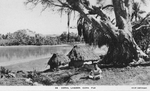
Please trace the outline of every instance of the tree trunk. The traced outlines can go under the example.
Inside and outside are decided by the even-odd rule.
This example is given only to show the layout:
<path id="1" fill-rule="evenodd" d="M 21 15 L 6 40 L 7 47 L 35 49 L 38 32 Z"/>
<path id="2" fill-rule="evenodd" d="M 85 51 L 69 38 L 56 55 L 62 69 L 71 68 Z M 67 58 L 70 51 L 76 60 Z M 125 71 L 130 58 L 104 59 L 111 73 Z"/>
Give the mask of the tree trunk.
<path id="1" fill-rule="evenodd" d="M 100 7 L 92 6 L 92 8 L 88 7 L 84 7 L 89 10 L 89 14 L 96 15 L 100 17 L 91 16 L 87 16 L 87 14 L 85 14 L 83 9 L 82 8 L 82 7 L 86 6 L 79 3 L 78 3 L 74 5 L 75 10 L 79 12 L 83 18 L 78 21 L 78 31 L 83 34 L 86 43 L 87 43 L 91 45 L 98 45 L 100 48 L 100 46 L 105 44 L 109 46 L 108 52 L 107 53 L 103 59 L 104 60 L 100 63 L 119 65 L 127 65 L 131 62 L 135 60 L 138 61 L 140 56 L 141 57 L 147 56 L 138 46 L 135 41 L 132 35 L 131 15 L 132 13 L 132 0 L 112 0 L 115 14 L 116 18 L 116 26 L 114 26 L 111 22 L 110 18 L 105 14 L 103 12 Z"/>
<path id="2" fill-rule="evenodd" d="M 109 45 L 109 49 L 107 54 L 104 59 L 104 62 L 108 63 L 112 63 L 111 62 L 118 65 L 126 65 L 133 61 L 134 60 L 138 61 L 140 57 L 147 57 L 147 55 L 139 48 L 134 39 L 132 35 L 132 27 L 131 23 L 130 19 L 131 21 L 132 5 L 132 0 L 113 0 L 114 10 L 116 18 L 116 25 L 118 28 L 119 35 L 115 37 L 119 40 L 115 41 L 111 39 L 110 41 L 112 41 Z"/>
<path id="3" fill-rule="evenodd" d="M 116 27 L 118 27 L 118 28 L 117 32 L 120 33 L 116 36 L 114 36 L 118 39 L 116 40 L 110 39 L 111 43 L 108 44 L 109 46 L 108 52 L 104 59 L 105 60 L 104 62 L 108 63 L 112 63 L 116 65 L 126 65 L 131 62 L 134 60 L 132 59 L 138 60 L 138 54 L 137 49 L 135 44 L 134 39 L 132 35 L 132 28 L 130 20 L 131 20 L 131 11 L 130 11 L 132 7 L 132 3 L 131 1 L 133 0 L 112 0 L 113 2 L 114 10 L 116 18 Z"/>
<path id="4" fill-rule="evenodd" d="M 67 40 L 69 43 L 70 39 L 70 23 L 71 11 L 68 11 L 67 18 L 68 16 L 68 23 L 67 21 L 68 31 L 68 35 L 67 38 L 68 36 Z"/>

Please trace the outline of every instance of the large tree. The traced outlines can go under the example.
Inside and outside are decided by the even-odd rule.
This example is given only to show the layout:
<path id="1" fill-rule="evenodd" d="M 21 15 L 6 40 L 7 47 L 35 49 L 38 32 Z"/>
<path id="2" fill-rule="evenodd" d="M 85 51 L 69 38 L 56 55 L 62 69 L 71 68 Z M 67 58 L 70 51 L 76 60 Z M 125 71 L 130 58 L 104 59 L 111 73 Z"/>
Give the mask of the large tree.
<path id="1" fill-rule="evenodd" d="M 80 15 L 81 16 L 78 21 L 77 24 L 79 35 L 83 35 L 85 42 L 91 45 L 97 45 L 100 47 L 103 45 L 107 45 L 109 48 L 107 53 L 104 58 L 102 62 L 105 63 L 109 64 L 122 65 L 126 65 L 133 61 L 137 61 L 142 58 L 147 57 L 147 55 L 139 48 L 134 39 L 132 33 L 131 17 L 133 13 L 133 0 L 109 0 L 112 1 L 112 5 L 108 5 L 103 7 L 98 5 L 102 5 L 101 4 L 95 3 L 95 5 L 92 3 L 94 0 L 28 0 L 28 3 L 31 2 L 37 5 L 39 2 L 45 5 L 47 6 L 45 7 L 62 7 L 77 11 Z M 104 7 L 105 9 L 107 7 L 113 7 L 116 23 L 115 25 L 112 23 L 110 17 L 106 15 L 103 11 Z M 99 2 L 103 0 L 95 0 L 96 2 L 98 1 Z"/>

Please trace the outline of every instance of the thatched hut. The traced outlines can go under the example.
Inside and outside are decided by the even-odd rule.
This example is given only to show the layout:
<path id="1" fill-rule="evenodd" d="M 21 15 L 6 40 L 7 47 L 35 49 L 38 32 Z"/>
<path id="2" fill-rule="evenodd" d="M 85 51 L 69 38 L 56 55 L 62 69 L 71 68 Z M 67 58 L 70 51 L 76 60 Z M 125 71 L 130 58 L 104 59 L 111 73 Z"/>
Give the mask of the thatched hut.
<path id="1" fill-rule="evenodd" d="M 69 66 L 80 67 L 86 62 L 91 62 L 92 64 L 92 62 L 100 60 L 100 57 L 93 52 L 92 49 L 88 48 L 89 47 L 82 48 L 78 46 L 74 46 L 72 50 L 71 50 L 67 56 L 70 58 L 71 62 L 70 61 Z"/>
<path id="2" fill-rule="evenodd" d="M 58 69 L 59 66 L 69 64 L 70 60 L 68 57 L 69 56 L 61 55 L 63 54 L 54 53 L 50 59 L 49 58 L 48 65 L 50 65 L 50 69 L 56 69 L 54 68 Z"/>

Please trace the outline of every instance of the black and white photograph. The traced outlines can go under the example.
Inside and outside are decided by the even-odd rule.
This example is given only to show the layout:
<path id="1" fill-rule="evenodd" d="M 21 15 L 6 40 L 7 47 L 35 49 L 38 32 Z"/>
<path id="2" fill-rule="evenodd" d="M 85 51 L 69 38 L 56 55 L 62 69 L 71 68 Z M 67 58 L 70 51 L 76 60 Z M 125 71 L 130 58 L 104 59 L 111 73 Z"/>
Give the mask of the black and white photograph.
<path id="1" fill-rule="evenodd" d="M 148 91 L 150 84 L 150 0 L 0 0 L 0 86 L 0 90 L 11 91 L 13 87 L 18 91 L 35 91 L 69 90 L 108 91 L 130 91 L 134 90 L 143 91 Z"/>

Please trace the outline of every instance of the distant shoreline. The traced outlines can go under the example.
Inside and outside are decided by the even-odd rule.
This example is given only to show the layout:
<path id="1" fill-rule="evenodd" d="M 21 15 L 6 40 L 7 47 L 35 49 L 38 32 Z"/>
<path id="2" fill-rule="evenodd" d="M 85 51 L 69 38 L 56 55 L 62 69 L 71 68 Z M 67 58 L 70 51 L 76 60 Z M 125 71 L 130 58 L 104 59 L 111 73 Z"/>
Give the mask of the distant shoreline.
<path id="1" fill-rule="evenodd" d="M 61 44 L 59 45 L 38 45 L 40 46 L 36 45 L 18 45 L 6 46 L 0 46 L 1 47 L 43 47 L 41 46 L 47 47 L 45 46 L 49 47 L 60 46 L 70 46 L 72 45 L 70 44 Z M 77 43 L 75 44 L 74 44 L 71 46 L 75 45 L 82 45 L 80 46 L 85 45 L 87 44 L 83 43 Z"/>

